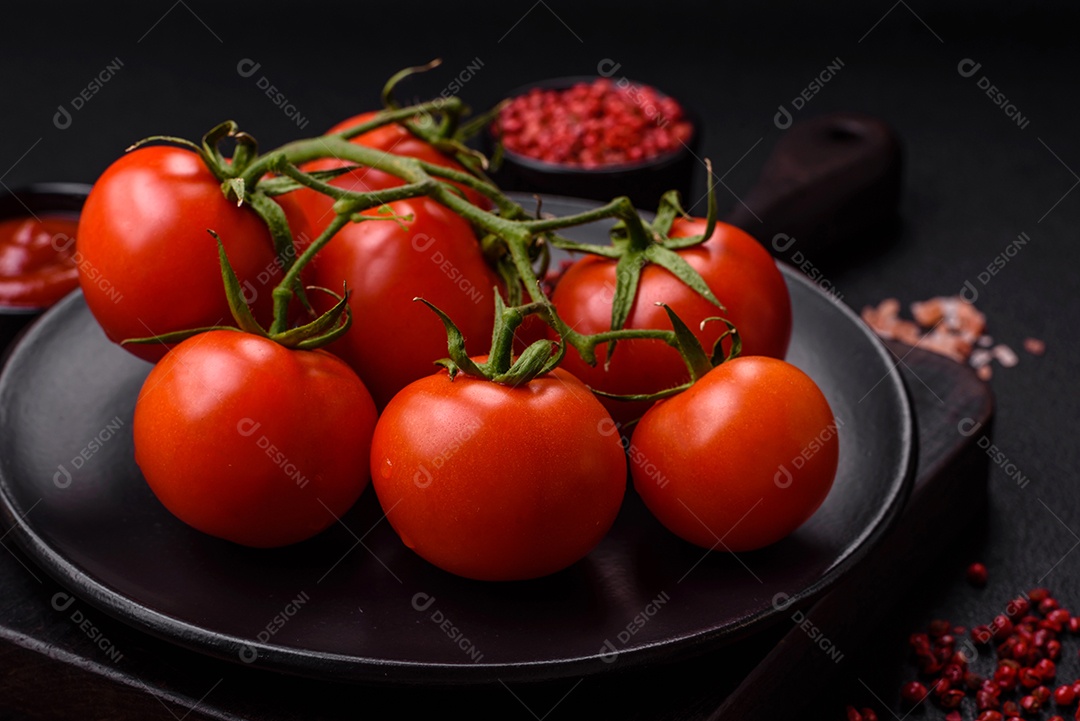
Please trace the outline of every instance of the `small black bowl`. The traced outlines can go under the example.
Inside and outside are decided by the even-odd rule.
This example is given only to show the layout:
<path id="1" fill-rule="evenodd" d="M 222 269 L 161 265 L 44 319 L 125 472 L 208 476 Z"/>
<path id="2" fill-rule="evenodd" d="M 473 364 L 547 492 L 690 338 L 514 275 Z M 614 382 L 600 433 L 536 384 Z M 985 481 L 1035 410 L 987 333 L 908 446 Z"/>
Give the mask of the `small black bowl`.
<path id="1" fill-rule="evenodd" d="M 619 196 L 628 196 L 638 208 L 655 210 L 662 194 L 673 189 L 678 190 L 685 201 L 694 202 L 688 197 L 694 172 L 704 172 L 704 165 L 699 161 L 697 149 L 700 145 L 701 127 L 696 114 L 680 100 L 685 120 L 691 124 L 692 134 L 688 142 L 675 151 L 639 162 L 590 168 L 546 162 L 504 149 L 501 164 L 491 176 L 502 189 L 551 194 L 607 201 Z M 536 89 L 565 90 L 579 83 L 592 83 L 600 78 L 590 76 L 549 79 L 522 86 L 510 92 L 507 98 L 514 98 Z M 497 142 L 493 129 L 489 127 L 484 139 L 488 153 L 492 153 Z M 642 84 L 629 81 L 634 86 Z"/>
<path id="2" fill-rule="evenodd" d="M 89 184 L 51 182 L 37 183 L 0 193 L 0 221 L 44 213 L 62 213 L 77 217 L 90 190 Z M 45 311 L 47 307 L 4 306 L 0 303 L 0 351 L 4 350 L 27 325 Z"/>

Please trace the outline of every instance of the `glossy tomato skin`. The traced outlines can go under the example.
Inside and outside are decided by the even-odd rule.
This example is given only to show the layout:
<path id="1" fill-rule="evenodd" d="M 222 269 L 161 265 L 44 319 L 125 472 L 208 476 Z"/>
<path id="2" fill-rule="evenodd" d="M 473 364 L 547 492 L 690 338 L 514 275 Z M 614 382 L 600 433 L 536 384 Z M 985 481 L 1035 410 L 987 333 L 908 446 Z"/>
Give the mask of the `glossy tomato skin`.
<path id="1" fill-rule="evenodd" d="M 839 461 L 839 426 L 823 393 L 808 375 L 784 361 L 765 357 L 740 357 L 717 366 L 682 394 L 657 402 L 638 423 L 632 435 L 631 473 L 637 493 L 660 522 L 679 537 L 704 548 L 739 552 L 761 548 L 783 539 L 810 518 L 824 500 L 833 484 Z"/>
<path id="2" fill-rule="evenodd" d="M 222 330 L 198 335 L 179 344 L 154 367 L 143 385 L 136 404 L 133 427 L 136 460 L 155 496 L 179 519 L 205 533 L 250 547 L 277 547 L 304 540 L 325 529 L 350 508 L 367 485 L 370 444 L 376 418 L 374 403 L 360 379 L 339 359 L 323 351 L 295 351 L 251 334 Z"/>
<path id="3" fill-rule="evenodd" d="M 665 269 L 651 263 L 642 269 L 638 292 L 625 327 L 668 329 L 672 326 L 664 310 L 655 304 L 662 301 L 672 308 L 709 350 L 727 326 L 715 321 L 700 329 L 702 319 L 722 315 L 736 325 L 742 337 L 744 355 L 760 355 L 781 358 L 786 354 L 792 327 L 790 299 L 784 279 L 771 256 L 753 237 L 736 227 L 718 222 L 713 236 L 701 245 L 677 252 L 700 274 L 727 310 L 725 314 Z M 573 348 L 569 348 L 563 366 L 591 387 L 608 392 L 626 395 L 656 392 L 685 383 L 690 376 L 678 353 L 663 341 L 639 339 L 619 342 L 609 368 L 605 370 L 606 347 L 597 348 L 598 365 L 590 367 Z M 564 321 L 572 328 L 587 335 L 609 330 L 616 277 L 616 261 L 591 255 L 576 261 L 559 281 L 551 298 Z M 603 400 L 617 422 L 624 423 L 641 416 L 651 404 Z M 685 237 L 704 232 L 706 221 L 677 219 L 672 228 L 671 237 Z"/>
<path id="4" fill-rule="evenodd" d="M 80 257 L 80 283 L 90 310 L 113 342 L 233 322 L 224 291 L 216 241 L 206 232 L 209 228 L 218 233 L 258 320 L 269 325 L 272 313 L 272 288 L 282 276 L 269 232 L 262 220 L 252 211 L 225 199 L 218 181 L 196 153 L 184 148 L 151 145 L 129 152 L 109 166 L 94 185 L 86 201 L 79 222 L 76 247 Z M 164 345 L 127 345 L 126 349 L 145 360 L 157 361 L 169 350 Z M 283 201 L 294 234 L 309 234 L 305 219 L 293 201 Z"/>
<path id="5" fill-rule="evenodd" d="M 374 435 L 371 462 L 373 485 L 389 520 L 406 545 L 428 561 L 449 572 L 477 580 L 500 581 L 536 578 L 559 571 L 585 556 L 606 535 L 618 512 L 626 486 L 626 458 L 609 415 L 579 380 L 559 369 L 516 389 L 461 375 L 452 381 L 445 371 L 410 384 L 392 400 L 381 416 Z"/>
<path id="6" fill-rule="evenodd" d="M 394 202 L 388 205 L 398 217 L 413 216 L 407 221 L 372 220 L 348 225 L 316 257 L 311 272 L 313 284 L 340 291 L 344 281 L 351 293 L 352 329 L 328 348 L 348 362 L 364 381 L 381 409 L 406 384 L 432 373 L 435 361 L 447 356 L 447 335 L 436 314 L 413 298 L 420 296 L 438 307 L 457 323 L 473 352 L 486 352 L 492 332 L 494 308 L 493 290 L 499 283 L 496 273 L 487 266 L 470 225 L 447 208 L 426 197 Z M 374 208 L 365 214 L 380 217 Z"/>
<path id="7" fill-rule="evenodd" d="M 349 139 L 354 143 L 385 152 L 414 158 L 437 165 L 464 172 L 465 168 L 455 160 L 443 154 L 431 144 L 416 137 L 401 125 L 392 123 Z M 366 192 L 400 186 L 405 182 L 396 176 L 373 168 L 362 168 L 345 174 L 330 181 L 332 185 L 357 192 Z M 332 199 L 315 191 L 305 188 L 290 194 L 298 200 L 316 234 L 326 227 L 332 219 Z M 304 164 L 303 169 L 309 172 L 344 167 L 353 163 L 335 158 L 324 158 Z M 327 134 L 340 132 L 365 122 L 377 115 L 377 111 L 369 111 L 346 119 L 328 130 Z M 473 204 L 486 209 L 491 207 L 490 202 L 482 195 L 471 189 L 458 185 Z"/>

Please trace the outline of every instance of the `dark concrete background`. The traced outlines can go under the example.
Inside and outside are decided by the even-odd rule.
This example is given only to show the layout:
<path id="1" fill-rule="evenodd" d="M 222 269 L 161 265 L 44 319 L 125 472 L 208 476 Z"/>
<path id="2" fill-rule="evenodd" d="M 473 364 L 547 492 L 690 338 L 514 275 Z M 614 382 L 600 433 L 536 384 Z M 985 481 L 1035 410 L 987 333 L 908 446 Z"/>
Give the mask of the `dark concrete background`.
<path id="1" fill-rule="evenodd" d="M 1078 14 L 1075 5 L 966 2 L 943 6 L 921 0 L 786 6 L 779 3 L 620 3 L 609 9 L 564 0 L 452 3 L 214 3 L 198 0 L 59 6 L 43 3 L 19 5 L 0 46 L 3 99 L 0 180 L 7 187 L 48 180 L 92 181 L 130 142 L 155 133 L 196 138 L 222 119 L 233 118 L 267 148 L 302 135 L 315 135 L 344 117 L 376 106 L 383 81 L 399 68 L 442 57 L 443 68 L 408 82 L 403 91 L 420 99 L 437 93 L 470 64 L 482 63 L 459 93 L 476 108 L 485 108 L 517 85 L 547 77 L 593 73 L 605 58 L 621 64 L 620 73 L 657 86 L 692 106 L 705 122 L 704 150 L 735 194 L 747 190 L 781 130 L 772 122 L 779 105 L 790 102 L 828 64 L 840 58 L 844 67 L 796 115 L 796 119 L 835 110 L 861 110 L 892 122 L 905 142 L 907 165 L 898 239 L 887 247 L 827 266 L 831 282 L 854 309 L 892 295 L 905 302 L 958 293 L 968 280 L 977 286 L 991 335 L 1021 352 L 1017 368 L 998 369 L 991 383 L 998 404 L 995 442 L 1030 483 L 1022 489 L 993 463 L 986 527 L 970 530 L 962 547 L 944 548 L 942 566 L 905 595 L 896 628 L 944 615 L 966 625 L 987 621 L 1016 593 L 1040 583 L 1052 587 L 1067 605 L 1079 606 L 1080 493 L 1076 437 L 1078 278 L 1080 210 L 1080 144 L 1077 137 Z M 985 284 L 977 278 L 1021 232 L 1031 237 L 1028 244 Z M 962 580 L 965 563 L 981 559 L 990 567 L 991 586 L 977 593 Z M 276 86 L 302 119 L 303 129 L 257 87 L 261 76 Z M 977 84 L 985 75 L 1026 120 L 1019 126 Z M 73 100 L 111 65 L 119 69 L 78 108 Z M 1047 355 L 1037 359 L 1019 350 L 1027 335 L 1046 340 Z M 883 677 L 900 679 L 912 673 L 883 653 Z M 237 69 L 243 59 L 261 64 L 255 74 L 245 78 Z M 982 65 L 971 78 L 957 70 L 966 58 Z M 54 121 L 62 104 L 71 115 L 66 129 Z M 1076 651 L 1070 650 L 1067 673 L 1077 674 Z"/>

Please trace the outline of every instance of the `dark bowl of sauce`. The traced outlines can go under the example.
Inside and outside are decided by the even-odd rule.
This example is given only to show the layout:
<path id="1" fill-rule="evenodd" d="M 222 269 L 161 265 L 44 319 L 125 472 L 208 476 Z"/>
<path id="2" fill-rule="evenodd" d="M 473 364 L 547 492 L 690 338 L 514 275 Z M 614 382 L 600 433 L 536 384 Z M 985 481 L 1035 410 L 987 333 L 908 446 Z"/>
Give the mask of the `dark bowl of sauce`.
<path id="1" fill-rule="evenodd" d="M 0 349 L 6 348 L 22 329 L 51 306 L 78 287 L 78 255 L 76 237 L 80 210 L 90 189 L 90 185 L 71 183 L 37 183 L 0 194 Z"/>

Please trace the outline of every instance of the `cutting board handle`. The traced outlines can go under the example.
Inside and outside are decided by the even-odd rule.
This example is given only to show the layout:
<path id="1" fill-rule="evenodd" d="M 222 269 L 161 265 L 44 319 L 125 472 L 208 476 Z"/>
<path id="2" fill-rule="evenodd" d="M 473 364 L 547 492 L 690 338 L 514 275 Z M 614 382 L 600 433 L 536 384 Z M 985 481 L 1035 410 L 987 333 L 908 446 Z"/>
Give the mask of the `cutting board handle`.
<path id="1" fill-rule="evenodd" d="M 746 230 L 778 257 L 785 257 L 795 245 L 808 257 L 816 259 L 843 250 L 846 245 L 865 240 L 866 233 L 896 218 L 902 178 L 903 150 L 897 134 L 884 120 L 870 115 L 852 112 L 837 112 L 794 123 L 777 142 L 756 183 L 742 198 L 725 220 Z"/>

